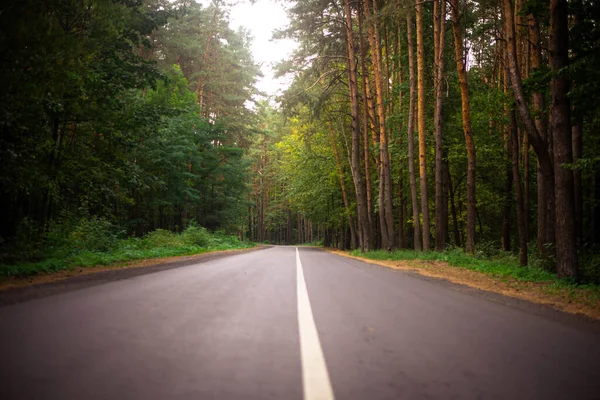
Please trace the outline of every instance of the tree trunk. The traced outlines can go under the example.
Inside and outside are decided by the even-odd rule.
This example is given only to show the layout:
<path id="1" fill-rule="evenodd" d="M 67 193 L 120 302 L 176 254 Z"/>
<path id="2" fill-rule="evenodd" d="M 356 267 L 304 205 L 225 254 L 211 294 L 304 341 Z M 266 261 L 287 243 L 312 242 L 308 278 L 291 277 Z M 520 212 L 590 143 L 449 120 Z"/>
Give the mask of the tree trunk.
<path id="1" fill-rule="evenodd" d="M 399 166 L 398 171 L 398 239 L 397 247 L 401 249 L 405 248 L 406 241 L 405 236 L 405 204 L 403 178 L 403 168 L 402 163 L 398 163 Z M 398 20 L 397 39 L 397 45 L 396 54 L 397 64 L 395 64 L 397 73 L 397 84 L 399 88 L 397 107 L 397 111 L 399 115 L 402 115 L 403 98 L 403 92 L 402 87 L 404 79 L 403 80 L 402 59 L 402 23 Z M 403 127 L 401 118 L 399 119 L 397 130 L 398 128 L 398 138 L 397 142 L 400 147 L 402 144 L 402 131 Z"/>
<path id="2" fill-rule="evenodd" d="M 363 111 L 363 136 L 362 134 L 363 142 L 364 166 L 365 174 L 365 187 L 367 203 L 368 226 L 366 228 L 366 233 L 369 238 L 369 243 L 374 243 L 374 238 L 373 227 L 374 229 L 373 216 L 374 211 L 373 209 L 371 171 L 371 158 L 369 132 L 369 109 L 368 72 L 366 66 L 366 45 L 364 41 L 363 28 L 363 20 L 362 11 L 359 6 L 358 15 L 359 39 L 359 46 L 360 60 L 362 79 Z"/>
<path id="3" fill-rule="evenodd" d="M 508 63 L 507 68 L 518 112 L 531 144 L 538 158 L 539 166 L 539 180 L 538 191 L 543 191 L 538 197 L 538 204 L 546 204 L 548 213 L 553 213 L 553 197 L 552 193 L 554 184 L 554 169 L 548 148 L 547 140 L 538 128 L 543 126 L 543 119 L 536 122 L 531 117 L 524 92 L 516 57 L 516 47 L 513 8 L 511 0 L 503 0 L 503 13 Z M 546 219 L 543 211 L 538 213 L 538 251 L 544 252 L 544 243 L 551 243 L 555 240 L 548 241 L 551 235 L 549 231 L 553 225 L 551 220 Z M 539 42 L 533 38 L 532 43 L 537 47 L 532 54 L 532 67 L 536 67 L 536 59 L 540 52 Z M 542 96 L 534 94 L 534 106 L 541 106 L 543 101 Z M 539 244 L 540 237 L 542 237 L 543 243 Z M 531 18 L 530 19 L 530 29 L 532 29 Z M 540 236 L 540 230 L 544 231 Z M 537 32 L 539 36 L 539 25 Z"/>
<path id="4" fill-rule="evenodd" d="M 380 150 L 379 183 L 379 202 L 380 226 L 382 241 L 382 247 L 387 250 L 394 248 L 394 231 L 392 201 L 392 191 L 388 142 L 385 121 L 386 117 L 384 99 L 384 94 L 381 53 L 379 35 L 379 23 L 375 17 L 371 25 L 369 23 L 368 35 L 371 51 L 375 81 L 377 108 L 377 112 L 379 120 L 379 146 Z M 365 15 L 368 19 L 370 15 L 370 9 L 367 0 L 364 4 Z M 373 9 L 376 17 L 377 9 L 376 2 L 373 0 Z"/>
<path id="5" fill-rule="evenodd" d="M 453 220 L 453 231 L 455 243 L 456 247 L 461 247 L 462 245 L 458 220 L 457 216 L 457 212 L 455 202 L 455 188 L 453 188 L 452 180 L 450 174 L 448 174 L 448 178 L 450 198 L 452 216 Z"/>
<path id="6" fill-rule="evenodd" d="M 506 176 L 505 187 L 505 196 L 503 212 L 502 239 L 502 246 L 504 251 L 511 252 L 510 220 L 511 209 L 512 201 L 512 190 L 513 176 L 512 169 L 509 163 L 507 162 Z M 506 148 L 507 154 L 510 158 L 510 148 L 509 144 L 510 138 L 506 137 Z"/>
<path id="7" fill-rule="evenodd" d="M 436 205 L 435 240 L 435 250 L 442 251 L 445 247 L 445 239 L 447 235 L 445 228 L 447 225 L 447 206 L 444 183 L 443 138 L 443 85 L 445 57 L 445 17 L 446 13 L 445 0 L 434 1 L 434 40 L 436 49 L 434 53 L 437 60 L 435 86 L 436 91 L 434 115 L 435 143 L 435 201 Z"/>
<path id="8" fill-rule="evenodd" d="M 526 266 L 528 261 L 527 240 L 527 236 L 526 232 L 527 226 L 525 217 L 524 206 L 523 192 L 521 184 L 521 177 L 519 169 L 519 141 L 518 130 L 515 111 L 511 109 L 510 116 L 511 148 L 511 153 L 513 180 L 515 189 L 516 212 L 519 243 L 519 255 L 520 265 Z"/>
<path id="9" fill-rule="evenodd" d="M 286 246 L 287 245 L 291 245 L 292 243 L 292 234 L 293 230 L 292 219 L 292 213 L 288 203 L 287 218 L 286 241 L 285 239 Z"/>
<path id="10" fill-rule="evenodd" d="M 555 218 L 553 177 L 548 178 L 549 172 L 543 171 L 541 163 L 538 160 L 538 166 L 537 181 L 538 185 L 537 200 L 538 204 L 537 227 L 537 247 L 539 256 L 546 258 L 550 255 L 550 251 L 546 244 L 554 244 L 555 240 Z M 535 117 L 535 125 L 539 135 L 544 138 L 549 149 L 548 120 L 546 106 L 546 99 L 544 93 L 539 91 L 533 91 L 533 110 Z M 528 19 L 529 35 L 529 39 L 532 47 L 531 56 L 531 67 L 532 71 L 538 70 L 542 66 L 541 38 L 539 22 L 536 16 L 529 15 Z"/>
<path id="11" fill-rule="evenodd" d="M 407 127 L 408 125 L 408 144 L 409 166 L 409 175 L 411 194 L 411 201 L 414 229 L 413 228 L 414 238 L 414 249 L 418 251 L 422 250 L 420 222 L 419 209 L 415 170 L 414 133 L 414 122 L 415 100 L 416 88 L 414 54 L 414 50 L 412 30 L 412 19 L 410 14 L 406 15 L 408 50 L 410 92 L 409 93 L 409 109 Z"/>
<path id="12" fill-rule="evenodd" d="M 574 180 L 575 221 L 576 240 L 576 244 L 579 248 L 583 241 L 583 205 L 582 182 L 582 173 L 581 168 L 577 165 L 583 154 L 583 111 L 579 100 L 574 100 L 572 104 L 572 115 L 573 119 L 572 134 L 573 162 L 577 167 L 573 170 Z M 579 25 L 585 17 L 583 14 L 583 7 L 582 0 L 574 0 L 571 7 L 574 9 L 573 24 L 575 26 Z M 573 79 L 573 86 L 576 87 L 581 84 L 577 79 Z M 578 54 L 573 54 L 574 58 Z"/>
<path id="13" fill-rule="evenodd" d="M 342 193 L 343 200 L 345 208 L 345 213 L 347 218 L 347 222 L 350 230 L 351 241 L 350 245 L 352 249 L 358 248 L 358 242 L 356 232 L 353 221 L 352 215 L 351 215 L 348 197 L 345 185 L 344 176 L 342 168 L 336 141 L 335 139 L 335 135 L 331 121 L 329 121 L 330 134 L 335 157 L 338 176 Z"/>
<path id="14" fill-rule="evenodd" d="M 475 175 L 476 161 L 475 148 L 471 126 L 470 103 L 466 71 L 466 64 L 464 58 L 464 53 L 460 23 L 459 19 L 458 0 L 451 0 L 453 29 L 455 45 L 456 63 L 460 86 L 461 96 L 463 129 L 467 152 L 468 161 L 467 176 L 467 231 L 465 249 L 468 253 L 474 253 L 475 249 L 476 219 L 476 198 Z"/>
<path id="15" fill-rule="evenodd" d="M 576 245 L 574 183 L 573 172 L 562 165 L 573 163 L 572 135 L 570 117 L 570 103 L 568 98 L 569 86 L 569 79 L 567 75 L 560 72 L 568 66 L 568 11 L 567 0 L 550 0 L 550 66 L 553 73 L 551 83 L 551 127 L 553 135 L 553 145 L 555 180 L 556 234 L 556 269 L 559 277 L 565 277 L 578 278 L 578 269 Z"/>
<path id="16" fill-rule="evenodd" d="M 576 168 L 573 170 L 574 180 L 574 191 L 575 213 L 575 227 L 577 243 L 581 244 L 583 237 L 583 206 L 582 183 L 582 172 L 580 168 Z M 583 146 L 582 140 L 583 136 L 583 118 L 577 117 L 572 127 L 572 137 L 573 159 L 573 163 L 576 164 L 582 158 Z"/>
<path id="17" fill-rule="evenodd" d="M 371 250 L 371 244 L 367 229 L 368 220 L 365 187 L 360 167 L 360 147 L 359 108 L 357 74 L 354 41 L 353 27 L 350 4 L 350 0 L 345 0 L 346 22 L 346 35 L 348 74 L 348 80 L 351 102 L 352 132 L 352 158 L 351 167 L 356 194 L 357 202 L 357 209 L 359 232 L 359 239 L 361 250 L 366 251 Z"/>
<path id="18" fill-rule="evenodd" d="M 510 253 L 512 245 L 510 232 L 511 211 L 513 201 L 512 192 L 512 186 L 514 177 L 512 167 L 512 137 L 509 127 L 508 131 L 504 129 L 504 146 L 507 158 L 506 163 L 505 199 L 504 200 L 503 216 L 502 239 L 503 250 Z M 510 82 L 508 76 L 508 70 L 504 67 L 504 80 L 503 84 L 504 88 L 504 93 L 508 95 Z M 511 126 L 514 112 L 509 111 L 508 105 L 505 105 L 505 115 L 511 115 Z M 504 64 L 506 64 L 506 51 L 503 51 L 505 60 Z"/>
<path id="19" fill-rule="evenodd" d="M 427 180 L 426 144 L 425 119 L 425 74 L 424 51 L 423 18 L 423 3 L 419 2 L 416 6 L 416 33 L 417 49 L 418 93 L 417 116 L 419 143 L 419 165 L 421 198 L 421 208 L 423 219 L 423 228 L 422 232 L 423 240 L 423 250 L 430 250 L 430 227 L 428 205 Z"/>

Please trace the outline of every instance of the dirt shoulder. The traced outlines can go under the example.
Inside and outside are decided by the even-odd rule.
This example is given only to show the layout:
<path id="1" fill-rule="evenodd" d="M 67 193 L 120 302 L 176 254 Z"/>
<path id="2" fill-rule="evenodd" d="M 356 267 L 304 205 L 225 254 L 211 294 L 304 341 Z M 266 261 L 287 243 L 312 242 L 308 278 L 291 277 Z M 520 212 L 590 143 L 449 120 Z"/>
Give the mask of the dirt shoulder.
<path id="1" fill-rule="evenodd" d="M 126 279 L 137 276 L 210 261 L 232 255 L 265 249 L 270 246 L 259 245 L 253 248 L 215 251 L 189 256 L 180 256 L 152 259 L 139 260 L 106 266 L 78 268 L 47 274 L 42 274 L 24 278 L 5 278 L 0 281 L 0 305 L 14 304 L 32 299 L 39 298 L 101 284 L 112 281 Z"/>
<path id="2" fill-rule="evenodd" d="M 359 260 L 368 263 L 398 270 L 407 271 L 424 276 L 443 280 L 477 289 L 500 294 L 512 298 L 549 306 L 555 309 L 572 314 L 583 316 L 600 321 L 600 296 L 598 292 L 583 288 L 569 287 L 561 287 L 548 282 L 525 282 L 510 278 L 499 279 L 487 274 L 458 267 L 450 266 L 447 262 L 437 261 L 411 260 L 407 261 L 374 260 L 353 256 L 346 252 L 326 248 L 326 251 L 342 256 Z"/>

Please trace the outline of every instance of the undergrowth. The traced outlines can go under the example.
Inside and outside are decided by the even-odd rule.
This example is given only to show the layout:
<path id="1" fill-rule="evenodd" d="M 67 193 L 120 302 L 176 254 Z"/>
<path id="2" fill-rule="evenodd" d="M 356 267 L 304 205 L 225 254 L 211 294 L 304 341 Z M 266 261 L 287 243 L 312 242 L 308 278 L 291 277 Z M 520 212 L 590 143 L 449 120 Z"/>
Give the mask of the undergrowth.
<path id="1" fill-rule="evenodd" d="M 466 253 L 461 249 L 451 249 L 441 252 L 432 251 L 420 252 L 409 250 L 398 250 L 391 252 L 380 250 L 371 251 L 363 253 L 358 250 L 350 252 L 354 256 L 377 260 L 405 261 L 410 260 L 434 260 L 446 262 L 451 266 L 477 271 L 504 280 L 513 279 L 525 282 L 544 282 L 561 287 L 582 287 L 600 291 L 600 286 L 595 284 L 580 285 L 571 280 L 558 278 L 554 273 L 544 269 L 535 261 L 530 266 L 520 266 L 516 257 L 511 254 L 503 253 L 493 257 L 474 256 Z"/>
<path id="2" fill-rule="evenodd" d="M 83 219 L 74 224 L 63 224 L 53 227 L 48 233 L 44 247 L 30 252 L 28 258 L 22 254 L 17 258 L 0 263 L 0 276 L 9 277 L 25 277 L 43 273 L 48 273 L 82 267 L 106 266 L 136 260 L 200 254 L 210 251 L 249 248 L 256 244 L 248 242 L 240 242 L 237 237 L 218 232 L 212 233 L 192 221 L 186 229 L 180 234 L 165 230 L 155 230 L 142 237 L 126 237 L 108 222 L 102 219 Z"/>

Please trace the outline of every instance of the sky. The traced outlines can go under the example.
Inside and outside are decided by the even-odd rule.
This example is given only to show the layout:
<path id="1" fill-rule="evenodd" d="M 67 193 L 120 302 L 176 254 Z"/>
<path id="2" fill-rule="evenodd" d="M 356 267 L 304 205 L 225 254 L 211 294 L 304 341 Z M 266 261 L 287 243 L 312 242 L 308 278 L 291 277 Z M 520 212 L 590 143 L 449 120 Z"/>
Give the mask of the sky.
<path id="1" fill-rule="evenodd" d="M 272 40 L 272 34 L 275 30 L 285 28 L 289 22 L 284 6 L 281 1 L 269 0 L 256 0 L 253 5 L 249 0 L 243 0 L 231 8 L 230 17 L 230 27 L 235 30 L 241 26 L 250 32 L 254 39 L 251 48 L 255 62 L 259 63 L 264 77 L 259 78 L 256 86 L 261 91 L 269 95 L 276 95 L 288 87 L 289 83 L 286 78 L 275 79 L 273 71 L 271 67 L 279 61 L 287 58 L 295 48 L 295 42 L 289 39 L 281 40 Z M 207 5 L 211 0 L 201 0 L 200 3 Z"/>

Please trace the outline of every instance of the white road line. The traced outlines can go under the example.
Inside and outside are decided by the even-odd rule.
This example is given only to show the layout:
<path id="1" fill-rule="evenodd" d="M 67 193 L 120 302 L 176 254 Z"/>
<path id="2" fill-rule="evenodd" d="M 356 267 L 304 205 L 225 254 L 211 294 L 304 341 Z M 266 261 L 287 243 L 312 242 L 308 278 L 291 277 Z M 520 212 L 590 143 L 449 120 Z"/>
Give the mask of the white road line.
<path id="1" fill-rule="evenodd" d="M 310 304 L 298 249 L 296 247 L 297 279 L 297 292 L 298 314 L 300 344 L 304 398 L 306 400 L 333 400 L 334 397 L 329 376 Z"/>

